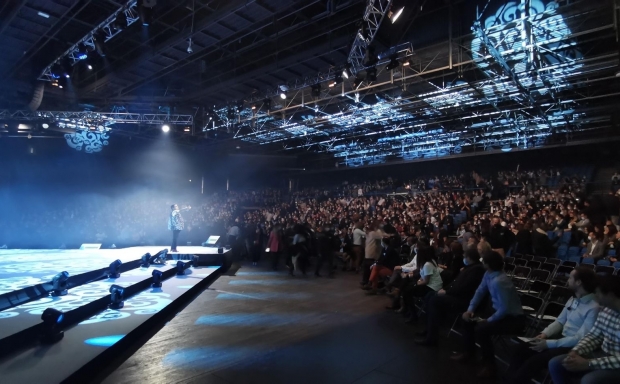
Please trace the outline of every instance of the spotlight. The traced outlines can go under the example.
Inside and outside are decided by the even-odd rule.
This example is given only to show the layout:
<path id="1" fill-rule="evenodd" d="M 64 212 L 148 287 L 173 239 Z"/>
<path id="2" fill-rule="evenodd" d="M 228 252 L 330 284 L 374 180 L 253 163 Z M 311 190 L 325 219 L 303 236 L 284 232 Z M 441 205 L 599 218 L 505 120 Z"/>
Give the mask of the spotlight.
<path id="1" fill-rule="evenodd" d="M 286 93 L 282 92 L 280 94 L 280 98 L 282 99 L 286 99 L 287 97 Z"/>
<path id="2" fill-rule="evenodd" d="M 159 270 L 155 269 L 152 273 L 152 281 L 151 287 L 156 288 L 161 288 L 162 286 L 161 280 L 162 280 L 163 273 Z"/>
<path id="3" fill-rule="evenodd" d="M 311 93 L 313 97 L 318 98 L 320 97 L 321 93 L 321 84 L 319 83 L 311 86 Z"/>
<path id="4" fill-rule="evenodd" d="M 405 0 L 395 0 L 392 4 L 391 8 L 388 14 L 388 18 L 393 22 L 391 23 L 395 23 L 402 14 L 404 10 L 405 6 Z"/>
<path id="5" fill-rule="evenodd" d="M 44 310 L 41 316 L 41 320 L 43 321 L 44 329 L 41 335 L 41 343 L 46 344 L 51 344 L 60 341 L 64 336 L 64 332 L 58 329 L 61 327 L 59 326 L 62 321 L 65 315 L 60 311 L 53 308 L 48 308 Z"/>
<path id="6" fill-rule="evenodd" d="M 615 76 L 616 77 L 620 77 L 620 69 L 616 71 Z"/>
<path id="7" fill-rule="evenodd" d="M 396 55 L 395 55 L 390 58 L 390 63 L 386 66 L 386 70 L 390 71 L 391 70 L 398 68 L 400 64 Z"/>
<path id="8" fill-rule="evenodd" d="M 143 268 L 148 268 L 150 265 L 151 256 L 150 253 L 145 253 L 141 258 L 141 262 L 140 266 Z"/>
<path id="9" fill-rule="evenodd" d="M 177 260 L 176 268 L 177 272 L 177 276 L 184 275 L 185 275 L 185 264 L 182 262 L 184 261 L 179 260 L 178 262 Z"/>
<path id="10" fill-rule="evenodd" d="M 88 64 L 87 67 L 90 71 L 91 70 L 93 69 L 92 65 Z"/>
<path id="11" fill-rule="evenodd" d="M 69 276 L 69 272 L 64 271 L 54 276 L 52 280 L 52 286 L 51 296 L 55 296 L 54 297 L 67 295 L 67 285 Z"/>
<path id="12" fill-rule="evenodd" d="M 109 291 L 111 295 L 111 302 L 109 306 L 110 309 L 120 309 L 124 307 L 124 288 L 118 285 L 112 285 L 109 290 Z"/>
<path id="13" fill-rule="evenodd" d="M 139 17 L 142 22 L 143 26 L 149 26 L 152 21 L 153 17 L 153 7 L 157 4 L 157 0 L 143 0 L 138 2 L 139 10 Z"/>
<path id="14" fill-rule="evenodd" d="M 342 76 L 347 79 L 351 76 L 352 76 L 352 73 L 350 69 L 351 66 L 348 62 L 345 66 L 345 67 L 342 72 Z"/>
<path id="15" fill-rule="evenodd" d="M 77 50 L 75 54 L 75 57 L 80 60 L 84 60 L 88 58 L 88 51 L 86 47 L 82 42 L 80 45 L 79 43 Z"/>
<path id="16" fill-rule="evenodd" d="M 187 53 L 190 54 L 194 53 L 193 52 L 192 43 L 192 39 L 190 36 L 189 40 L 189 44 L 187 49 Z"/>
<path id="17" fill-rule="evenodd" d="M 122 262 L 121 261 L 117 259 L 109 265 L 109 269 L 107 275 L 108 279 L 115 279 L 120 277 L 119 269 L 122 264 Z"/>
<path id="18" fill-rule="evenodd" d="M 47 129 L 49 128 L 49 124 L 47 123 L 43 123 L 42 126 L 43 129 Z"/>
<path id="19" fill-rule="evenodd" d="M 64 314 L 60 311 L 53 308 L 49 308 L 45 309 L 41 316 L 41 320 L 46 324 L 51 325 L 55 325 L 61 323 L 64 317 Z"/>
<path id="20" fill-rule="evenodd" d="M 166 124 L 162 125 L 162 131 L 166 133 L 168 133 L 170 130 L 170 126 Z"/>

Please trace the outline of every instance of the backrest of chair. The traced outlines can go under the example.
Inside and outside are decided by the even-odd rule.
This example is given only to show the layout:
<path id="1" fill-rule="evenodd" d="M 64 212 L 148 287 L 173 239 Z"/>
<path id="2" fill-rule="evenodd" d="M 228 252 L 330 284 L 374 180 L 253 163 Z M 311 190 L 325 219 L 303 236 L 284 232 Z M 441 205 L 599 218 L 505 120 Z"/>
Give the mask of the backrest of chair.
<path id="1" fill-rule="evenodd" d="M 533 260 L 534 256 L 532 255 L 523 255 L 523 257 L 522 258 L 529 261 L 532 260 Z"/>
<path id="2" fill-rule="evenodd" d="M 505 264 L 514 264 L 515 260 L 513 257 L 504 257 L 504 260 Z"/>
<path id="3" fill-rule="evenodd" d="M 512 264 L 505 263 L 504 266 L 504 270 L 506 274 L 511 275 L 512 275 L 513 272 L 515 268 L 515 266 L 516 265 Z"/>
<path id="4" fill-rule="evenodd" d="M 594 264 L 584 263 L 579 266 L 593 270 L 595 269 L 595 265 Z"/>
<path id="5" fill-rule="evenodd" d="M 549 302 L 555 302 L 563 305 L 574 295 L 573 291 L 568 288 L 559 286 L 555 286 L 551 288 L 548 299 Z"/>
<path id="6" fill-rule="evenodd" d="M 514 256 L 514 258 L 523 258 L 523 254 L 517 253 L 515 253 Z"/>
<path id="7" fill-rule="evenodd" d="M 617 262 L 614 262 L 612 266 L 616 269 L 620 269 L 620 261 L 615 261 Z"/>
<path id="8" fill-rule="evenodd" d="M 613 275 L 615 271 L 615 270 L 613 267 L 609 266 L 603 266 L 597 265 L 594 270 L 597 275 L 605 276 L 606 275 Z"/>
<path id="9" fill-rule="evenodd" d="M 582 265 L 587 264 L 594 264 L 594 258 L 583 258 L 580 264 Z"/>
<path id="10" fill-rule="evenodd" d="M 611 266 L 611 261 L 605 259 L 601 259 L 597 261 L 596 265 L 601 266 Z"/>
<path id="11" fill-rule="evenodd" d="M 560 265 L 562 262 L 563 261 L 557 258 L 547 258 L 546 263 L 548 263 L 556 265 Z"/>
<path id="12" fill-rule="evenodd" d="M 546 257 L 538 256 L 534 256 L 533 260 L 541 263 L 541 264 L 546 262 L 547 258 Z"/>
<path id="13" fill-rule="evenodd" d="M 564 266 L 569 266 L 573 268 L 577 266 L 577 263 L 572 261 L 565 261 L 561 264 Z"/>
<path id="14" fill-rule="evenodd" d="M 536 269 L 531 272 L 530 276 L 530 280 L 532 280 L 543 281 L 543 282 L 548 280 L 550 272 L 545 270 L 540 269 Z"/>
<path id="15" fill-rule="evenodd" d="M 555 264 L 549 263 L 543 263 L 540 268 L 540 269 L 548 271 L 551 275 L 552 274 L 555 272 L 556 266 Z"/>
<path id="16" fill-rule="evenodd" d="M 513 272 L 513 275 L 516 277 L 528 278 L 531 272 L 531 268 L 523 266 L 516 266 Z"/>
<path id="17" fill-rule="evenodd" d="M 524 295 L 520 295 L 521 304 L 527 312 L 539 313 L 538 312 L 542 307 L 544 302 L 543 299 L 532 295 L 526 294 L 522 294 Z"/>
<path id="18" fill-rule="evenodd" d="M 541 281 L 533 281 L 529 289 L 529 292 L 537 292 L 539 297 L 545 297 L 550 290 L 551 288 L 551 284 Z"/>
<path id="19" fill-rule="evenodd" d="M 514 259 L 514 264 L 518 266 L 526 266 L 527 262 L 527 260 L 523 259 L 524 258 Z"/>
<path id="20" fill-rule="evenodd" d="M 564 308 L 564 305 L 556 302 L 548 302 L 545 307 L 543 311 L 542 316 L 551 316 L 555 318 L 559 317 Z"/>
<path id="21" fill-rule="evenodd" d="M 532 260 L 527 262 L 526 266 L 532 269 L 539 269 L 541 265 L 541 262 Z"/>

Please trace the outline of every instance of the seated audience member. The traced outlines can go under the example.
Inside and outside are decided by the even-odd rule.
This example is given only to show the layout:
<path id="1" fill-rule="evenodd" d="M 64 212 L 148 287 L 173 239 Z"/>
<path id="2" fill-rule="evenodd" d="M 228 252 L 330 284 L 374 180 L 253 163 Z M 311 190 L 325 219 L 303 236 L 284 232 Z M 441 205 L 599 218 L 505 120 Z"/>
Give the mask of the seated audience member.
<path id="1" fill-rule="evenodd" d="M 440 274 L 440 270 L 434 258 L 433 248 L 425 246 L 418 248 L 417 263 L 419 267 L 420 278 L 415 284 L 409 284 L 402 292 L 405 311 L 408 316 L 407 323 L 414 323 L 417 319 L 417 315 L 414 303 L 414 298 L 425 298 L 428 294 L 433 294 L 442 289 L 443 283 Z"/>
<path id="2" fill-rule="evenodd" d="M 442 279 L 444 284 L 448 284 L 454 280 L 458 275 L 464 266 L 463 261 L 463 247 L 458 241 L 453 241 L 450 245 L 450 252 L 445 252 L 440 255 L 440 260 L 439 267 L 443 269 L 441 273 Z"/>
<path id="3" fill-rule="evenodd" d="M 424 246 L 423 241 L 415 245 L 413 236 L 407 239 L 407 244 L 410 246 L 409 251 L 409 256 L 411 257 L 411 261 L 403 265 L 394 267 L 394 271 L 387 285 L 387 288 L 392 288 L 392 292 L 389 294 L 394 297 L 392 305 L 385 308 L 387 309 L 400 310 L 402 307 L 400 303 L 402 299 L 401 294 L 403 289 L 411 283 L 415 277 L 419 276 L 419 272 L 417 268 L 417 257 L 416 253 L 418 248 Z"/>
<path id="4" fill-rule="evenodd" d="M 492 251 L 491 245 L 486 241 L 484 239 L 479 241 L 477 245 L 477 250 L 481 257 L 482 258 L 486 255 L 491 253 Z"/>
<path id="5" fill-rule="evenodd" d="M 568 287 L 576 294 L 566 304 L 563 310 L 556 320 L 547 327 L 529 343 L 519 344 L 513 351 L 507 376 L 507 382 L 516 384 L 527 383 L 538 373 L 545 368 L 551 358 L 568 353 L 577 343 L 586 334 L 591 330 L 596 320 L 599 310 L 599 306 L 595 300 L 595 292 L 597 281 L 597 277 L 593 270 L 579 267 L 572 271 L 568 280 Z"/>
<path id="6" fill-rule="evenodd" d="M 466 310 L 476 290 L 480 284 L 485 271 L 484 267 L 480 261 L 480 256 L 476 250 L 471 250 L 466 252 L 463 260 L 464 268 L 453 282 L 447 287 L 438 291 L 436 295 L 431 298 L 427 307 L 427 331 L 422 333 L 426 336 L 414 341 L 420 345 L 435 345 L 438 340 L 438 331 L 440 319 L 445 318 L 448 313 L 453 313 L 453 316 Z"/>
<path id="7" fill-rule="evenodd" d="M 464 327 L 463 332 L 464 352 L 450 357 L 454 360 L 462 362 L 469 361 L 474 357 L 477 340 L 482 352 L 484 366 L 478 373 L 478 378 L 489 378 L 497 376 L 492 336 L 506 334 L 518 334 L 523 331 L 525 324 L 525 318 L 518 293 L 510 278 L 503 271 L 504 262 L 501 255 L 495 251 L 482 256 L 486 272 L 469 305 L 468 310 L 462 315 Z M 474 312 L 488 293 L 495 313 L 485 319 L 474 318 Z"/>
<path id="8" fill-rule="evenodd" d="M 561 384 L 570 383 L 572 379 L 581 378 L 581 384 L 592 384 L 615 383 L 620 382 L 620 276 L 599 276 L 599 284 L 596 290 L 596 299 L 602 308 L 592 329 L 568 354 L 555 357 L 549 361 L 549 372 L 554 384 Z"/>
<path id="9" fill-rule="evenodd" d="M 598 233 L 590 232 L 589 235 L 589 240 L 586 252 L 583 256 L 584 259 L 589 258 L 594 259 L 594 263 L 603 258 L 604 254 L 604 245 L 600 239 Z"/>

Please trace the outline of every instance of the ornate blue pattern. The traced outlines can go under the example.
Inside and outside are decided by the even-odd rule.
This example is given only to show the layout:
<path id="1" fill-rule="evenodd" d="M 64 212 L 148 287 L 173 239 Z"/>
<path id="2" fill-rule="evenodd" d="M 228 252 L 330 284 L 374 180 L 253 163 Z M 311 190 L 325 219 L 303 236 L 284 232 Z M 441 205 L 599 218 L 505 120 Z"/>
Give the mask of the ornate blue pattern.
<path id="1" fill-rule="evenodd" d="M 87 153 L 91 153 L 100 152 L 104 146 L 109 144 L 109 134 L 105 131 L 98 131 L 78 130 L 74 133 L 70 134 L 65 134 L 65 138 L 69 146 L 74 149 L 80 151 L 83 149 Z"/>

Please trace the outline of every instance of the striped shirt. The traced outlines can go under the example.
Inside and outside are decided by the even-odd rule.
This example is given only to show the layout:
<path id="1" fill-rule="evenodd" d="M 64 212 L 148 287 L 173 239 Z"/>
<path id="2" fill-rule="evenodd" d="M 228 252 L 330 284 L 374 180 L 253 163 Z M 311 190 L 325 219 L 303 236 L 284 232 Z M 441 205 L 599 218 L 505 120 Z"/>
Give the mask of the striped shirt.
<path id="1" fill-rule="evenodd" d="M 595 369 L 620 369 L 620 313 L 609 308 L 605 308 L 600 311 L 592 330 L 572 349 L 580 355 L 584 356 L 600 348 L 609 356 L 598 358 L 590 359 L 590 368 Z"/>

